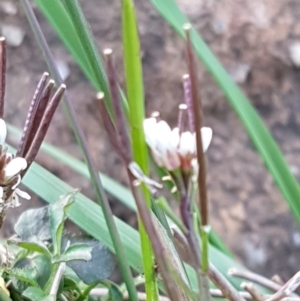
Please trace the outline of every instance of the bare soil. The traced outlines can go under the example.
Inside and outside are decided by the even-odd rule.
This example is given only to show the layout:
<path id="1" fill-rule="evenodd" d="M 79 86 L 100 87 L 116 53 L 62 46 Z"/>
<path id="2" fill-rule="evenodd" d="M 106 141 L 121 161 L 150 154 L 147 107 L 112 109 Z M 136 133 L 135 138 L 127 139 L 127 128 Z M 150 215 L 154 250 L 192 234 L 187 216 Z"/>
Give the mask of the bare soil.
<path id="1" fill-rule="evenodd" d="M 278 273 L 286 280 L 299 269 L 300 230 L 282 196 L 274 184 L 236 115 L 206 70 L 199 63 L 199 74 L 204 110 L 205 125 L 213 127 L 214 137 L 208 155 L 208 176 L 211 222 L 217 232 L 240 261 L 254 271 L 269 276 Z M 297 47 L 292 47 L 300 42 L 300 2 L 292 0 L 275 1 L 269 0 L 234 0 L 211 1 L 179 0 L 180 4 L 214 52 L 251 100 L 280 146 L 293 173 L 299 179 L 300 147 L 300 93 L 299 86 L 300 72 L 296 62 L 291 59 L 291 52 L 297 59 Z M 177 118 L 177 106 L 182 100 L 181 77 L 185 69 L 183 43 L 147 1 L 136 1 L 143 54 L 144 76 L 147 113 L 158 109 L 164 118 L 174 124 Z M 25 37 L 20 46 L 8 46 L 8 55 L 6 103 L 5 119 L 11 123 L 22 128 L 34 89 L 41 75 L 47 68 L 22 10 L 17 1 L 11 1 L 19 10 L 11 16 L 3 7 L 4 0 L 0 2 L 0 28 L 6 25 L 14 25 L 24 31 Z M 56 59 L 68 64 L 71 73 L 66 82 L 70 95 L 87 138 L 92 153 L 100 170 L 126 184 L 126 175 L 120 160 L 113 151 L 101 126 L 93 90 L 40 12 L 35 10 Z M 122 73 L 120 15 L 120 0 L 102 1 L 90 0 L 81 2 L 96 39 L 99 50 L 109 46 L 114 49 L 118 70 Z M 80 153 L 61 106 L 55 116 L 46 140 L 80 158 Z M 93 198 L 93 193 L 89 182 L 76 175 L 72 171 L 41 153 L 37 161 L 73 186 L 81 188 L 84 193 Z M 10 212 L 6 222 L 5 235 L 9 235 L 18 215 L 27 206 L 37 206 L 36 201 L 31 201 L 19 208 Z M 134 215 L 112 200 L 113 209 L 117 215 L 134 225 L 135 221 Z"/>

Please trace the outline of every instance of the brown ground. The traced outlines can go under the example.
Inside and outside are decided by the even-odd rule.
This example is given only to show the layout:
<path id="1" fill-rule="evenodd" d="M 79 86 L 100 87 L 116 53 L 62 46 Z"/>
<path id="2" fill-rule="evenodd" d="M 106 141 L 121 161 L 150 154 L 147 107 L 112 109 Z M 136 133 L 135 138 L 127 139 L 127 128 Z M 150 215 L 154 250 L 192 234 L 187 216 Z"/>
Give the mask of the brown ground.
<path id="1" fill-rule="evenodd" d="M 208 154 L 209 191 L 212 224 L 229 247 L 246 266 L 269 277 L 277 272 L 286 279 L 299 270 L 300 228 L 296 224 L 284 200 L 274 185 L 259 156 L 255 151 L 242 125 L 216 85 L 205 70 L 199 64 L 205 119 L 205 124 L 213 128 L 214 138 Z M 291 60 L 290 52 L 294 44 L 300 41 L 300 2 L 288 0 L 281 1 L 263 0 L 246 1 L 242 0 L 204 1 L 180 0 L 181 5 L 227 69 L 241 86 L 263 118 L 280 146 L 293 173 L 299 178 L 300 120 L 298 116 L 300 109 L 299 85 L 300 71 Z M 143 52 L 147 113 L 159 109 L 164 117 L 174 123 L 177 116 L 177 106 L 182 98 L 180 79 L 184 69 L 183 43 L 146 1 L 136 1 Z M 7 90 L 5 119 L 21 128 L 35 85 L 46 67 L 21 7 L 14 16 L 6 12 L 3 3 L 11 1 L 0 0 L 0 26 L 15 25 L 25 31 L 24 41 L 17 47 L 8 46 Z M 66 82 L 80 121 L 87 136 L 91 151 L 101 171 L 124 182 L 126 178 L 119 158 L 114 154 L 100 125 L 96 102 L 93 98 L 94 92 L 41 14 L 37 12 L 45 34 L 56 58 L 68 63 L 71 73 Z M 122 70 L 121 53 L 120 12 L 120 1 L 90 1 L 81 1 L 96 38 L 99 48 L 112 47 L 115 51 L 118 68 Z M 72 132 L 60 107 L 46 140 L 77 156 L 79 152 Z M 80 187 L 88 196 L 93 197 L 89 183 L 46 156 L 39 155 L 38 162 L 75 187 Z M 7 234 L 16 219 L 15 212 L 24 210 L 24 206 L 19 210 L 11 211 L 6 224 Z M 114 212 L 126 220 L 133 221 L 128 212 L 114 205 Z"/>

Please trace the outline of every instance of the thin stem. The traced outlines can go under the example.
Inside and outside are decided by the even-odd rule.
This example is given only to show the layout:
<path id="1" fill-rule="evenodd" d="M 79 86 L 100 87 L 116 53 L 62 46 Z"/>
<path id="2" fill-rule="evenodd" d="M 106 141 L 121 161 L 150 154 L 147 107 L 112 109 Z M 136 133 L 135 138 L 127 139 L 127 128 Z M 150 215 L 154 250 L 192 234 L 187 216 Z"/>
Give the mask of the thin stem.
<path id="1" fill-rule="evenodd" d="M 208 276 L 211 281 L 218 287 L 226 298 L 231 301 L 245 301 L 245 300 L 242 295 L 239 294 L 239 293 L 230 283 L 216 268 L 213 264 L 210 263 L 208 272 Z"/>
<path id="2" fill-rule="evenodd" d="M 90 295 L 96 297 L 104 297 L 108 295 L 109 291 L 107 288 L 96 288 L 91 290 Z M 214 298 L 225 298 L 221 291 L 217 289 L 210 289 L 210 295 Z M 251 301 L 254 298 L 247 292 L 239 292 L 240 295 L 247 300 Z M 138 292 L 138 297 L 140 301 L 146 301 L 146 294 L 142 292 Z M 159 301 L 172 301 L 167 297 L 163 296 L 159 296 Z M 123 297 L 125 301 L 126 300 L 130 300 L 127 293 L 125 293 Z M 292 301 L 300 301 L 299 297 L 294 299 L 295 300 L 289 300 Z M 288 300 L 281 299 L 283 300 L 281 301 L 288 301 Z"/>
<path id="3" fill-rule="evenodd" d="M 167 263 L 166 264 L 167 259 L 165 258 L 163 246 L 159 238 L 154 225 L 151 219 L 150 211 L 145 204 L 140 188 L 140 182 L 134 180 L 134 179 L 131 175 L 131 181 L 132 179 L 131 185 L 134 197 L 136 201 L 138 211 L 141 218 L 143 222 L 145 228 L 149 236 L 152 245 L 156 260 L 158 264 L 160 273 L 164 281 L 165 287 L 169 296 L 172 301 L 177 301 L 175 300 L 181 301 L 180 297 L 178 293 L 177 285 L 172 278 Z"/>
<path id="4" fill-rule="evenodd" d="M 107 109 L 104 102 L 104 97 L 105 97 L 104 93 L 100 92 L 98 92 L 96 97 L 97 97 L 98 102 L 99 106 L 99 110 L 103 125 L 110 141 L 112 145 L 121 158 L 125 158 L 125 155 L 124 150 L 121 145 L 120 139 L 119 138 L 116 134 L 116 129 L 110 117 L 107 112 Z"/>
<path id="5" fill-rule="evenodd" d="M 187 105 L 185 104 L 180 104 L 179 107 L 178 122 L 177 127 L 178 125 L 179 135 L 184 131 L 185 121 L 186 121 Z"/>
<path id="6" fill-rule="evenodd" d="M 218 289 L 210 289 L 210 293 L 213 298 L 225 298 L 225 297 L 222 292 Z M 252 300 L 252 295 L 247 292 L 239 291 L 241 292 L 237 292 L 245 299 L 248 300 Z"/>
<path id="7" fill-rule="evenodd" d="M 132 299 L 130 300 L 138 300 L 137 298 L 136 289 L 134 285 L 132 275 L 128 264 L 123 246 L 113 217 L 112 212 L 105 193 L 95 163 L 90 154 L 86 140 L 82 130 L 78 123 L 75 111 L 71 101 L 69 99 L 66 93 L 64 98 L 65 112 L 72 127 L 88 168 L 89 170 L 91 180 L 96 194 L 97 200 L 101 207 L 109 230 L 121 271 L 125 283 L 126 283 L 128 291 Z M 52 54 L 50 50 L 36 18 L 28 1 L 29 0 L 22 0 L 23 7 L 37 40 L 46 59 L 49 68 L 57 83 L 61 84 L 62 80 L 54 62 Z"/>
<path id="8" fill-rule="evenodd" d="M 189 74 L 184 74 L 182 78 L 183 87 L 184 93 L 184 103 L 187 105 L 188 117 L 190 131 L 193 132 L 195 128 L 195 118 L 193 110 L 193 105 L 191 95 L 191 83 Z"/>
<path id="9" fill-rule="evenodd" d="M 209 286 L 207 276 L 200 271 L 201 266 L 200 255 L 199 243 L 193 226 L 193 219 L 190 207 L 190 202 L 189 198 L 187 194 L 182 195 L 180 202 L 180 210 L 183 222 L 187 229 L 186 236 L 191 251 L 193 262 L 192 266 L 193 266 L 196 272 L 198 282 L 198 286 L 200 294 L 200 300 L 209 300 L 210 297 L 208 292 Z"/>
<path id="10" fill-rule="evenodd" d="M 194 127 L 194 131 L 196 134 L 197 156 L 199 167 L 198 183 L 199 187 L 199 204 L 201 216 L 201 220 L 202 226 L 208 226 L 208 210 L 207 201 L 206 178 L 206 164 L 203 149 L 202 137 L 201 133 L 202 123 L 202 108 L 201 101 L 198 89 L 197 76 L 195 68 L 195 64 L 193 54 L 190 38 L 190 26 L 186 24 L 185 28 L 187 43 L 186 42 L 187 59 L 187 63 L 190 77 L 191 87 L 191 96 L 193 105 L 193 109 L 195 122 Z"/>
<path id="11" fill-rule="evenodd" d="M 167 201 L 163 198 L 159 198 L 155 200 L 156 203 L 162 210 L 166 215 L 166 216 L 170 218 L 175 225 L 183 232 L 181 233 L 186 233 L 187 230 L 180 219 L 174 212 L 170 207 Z"/>
<path id="12" fill-rule="evenodd" d="M 123 154 L 126 156 L 125 160 L 132 161 L 132 154 L 129 136 L 128 133 L 128 124 L 126 121 L 125 113 L 123 108 L 119 91 L 119 85 L 117 80 L 117 76 L 114 65 L 112 59 L 112 49 L 106 49 L 103 51 L 106 61 L 106 68 L 108 79 L 113 107 L 117 134 L 120 140 L 121 146 L 123 150 Z"/>
<path id="13" fill-rule="evenodd" d="M 201 224 L 202 228 L 200 232 L 207 236 L 206 230 L 207 231 L 208 224 L 208 203 L 207 199 L 206 178 L 206 163 L 203 148 L 201 129 L 202 127 L 202 110 L 201 101 L 198 89 L 197 76 L 195 68 L 195 64 L 193 54 L 190 38 L 190 25 L 186 25 L 184 28 L 186 33 L 186 41 L 187 63 L 191 86 L 191 96 L 193 105 L 194 121 L 195 119 L 194 129 L 196 136 L 197 159 L 199 166 L 198 182 L 199 200 L 199 205 L 201 217 Z M 209 264 L 208 252 L 202 254 L 202 268 L 203 272 L 207 272 Z M 208 239 L 204 237 L 202 240 L 202 250 L 208 250 Z"/>
<path id="14" fill-rule="evenodd" d="M 56 296 L 60 285 L 61 281 L 62 278 L 66 267 L 66 263 L 65 262 L 61 262 L 59 265 L 54 278 L 53 281 L 49 294 L 49 295 Z"/>
<path id="15" fill-rule="evenodd" d="M 282 299 L 284 297 L 286 297 L 292 294 L 300 285 L 300 272 L 298 272 L 286 283 L 275 293 L 266 300 L 267 301 L 278 301 Z"/>
<path id="16" fill-rule="evenodd" d="M 265 296 L 255 287 L 253 283 L 243 283 L 242 282 L 241 287 L 248 292 L 252 296 L 255 301 L 263 301 L 265 300 Z"/>
<path id="17" fill-rule="evenodd" d="M 6 42 L 4 37 L 0 37 L 0 118 L 4 119 L 3 118 L 4 114 L 4 100 L 5 96 L 6 80 Z"/>
<path id="18" fill-rule="evenodd" d="M 248 281 L 256 283 L 264 287 L 273 291 L 278 291 L 281 287 L 282 286 L 269 279 L 262 276 L 249 271 L 239 270 L 235 269 L 237 268 L 233 268 L 228 271 L 228 275 L 231 276 L 236 277 L 247 280 Z"/>

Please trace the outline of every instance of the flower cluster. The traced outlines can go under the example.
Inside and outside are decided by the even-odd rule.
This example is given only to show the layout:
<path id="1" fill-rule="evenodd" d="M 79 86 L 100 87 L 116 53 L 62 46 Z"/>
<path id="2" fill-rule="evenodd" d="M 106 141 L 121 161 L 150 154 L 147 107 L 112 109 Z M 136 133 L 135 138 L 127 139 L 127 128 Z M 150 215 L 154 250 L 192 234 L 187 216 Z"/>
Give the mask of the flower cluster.
<path id="1" fill-rule="evenodd" d="M 180 132 L 178 127 L 171 129 L 169 125 L 163 120 L 159 120 L 154 117 L 144 119 L 144 129 L 146 141 L 151 150 L 153 158 L 157 165 L 171 171 L 175 170 L 179 168 L 187 172 L 191 171 L 194 169 L 196 162 L 196 139 L 195 134 L 190 131 L 186 131 Z M 201 130 L 203 152 L 206 152 L 210 144 L 212 137 L 212 129 L 208 127 L 202 127 Z"/>

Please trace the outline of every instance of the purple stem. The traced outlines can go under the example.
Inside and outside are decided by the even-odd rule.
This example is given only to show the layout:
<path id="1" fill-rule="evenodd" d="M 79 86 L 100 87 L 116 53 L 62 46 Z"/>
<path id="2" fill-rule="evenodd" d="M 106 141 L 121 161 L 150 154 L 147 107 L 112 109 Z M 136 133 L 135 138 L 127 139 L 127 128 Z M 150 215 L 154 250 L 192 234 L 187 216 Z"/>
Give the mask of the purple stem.
<path id="1" fill-rule="evenodd" d="M 123 153 L 125 160 L 130 162 L 132 160 L 132 156 L 131 145 L 127 129 L 128 129 L 128 124 L 127 124 L 123 108 L 122 109 L 122 104 L 119 91 L 119 86 L 117 81 L 117 77 L 116 73 L 112 59 L 112 49 L 104 49 L 104 53 L 106 60 L 106 68 L 108 79 L 110 90 L 111 97 L 114 111 L 114 116 L 116 127 L 117 132 L 123 149 Z"/>
<path id="2" fill-rule="evenodd" d="M 186 118 L 187 105 L 185 104 L 180 104 L 179 107 L 178 122 L 178 124 L 179 136 L 184 130 Z"/>
<path id="3" fill-rule="evenodd" d="M 124 148 L 123 148 L 116 130 L 114 125 L 107 111 L 104 100 L 104 93 L 100 92 L 97 95 L 97 99 L 99 102 L 99 109 L 103 124 L 108 136 L 111 143 L 121 158 L 125 161 L 126 165 L 127 166 L 131 160 L 127 161 L 125 160 L 128 160 L 128 155 L 129 154 L 125 153 Z"/>
<path id="4" fill-rule="evenodd" d="M 202 109 L 200 95 L 197 87 L 198 85 L 194 59 L 193 54 L 190 37 L 190 26 L 185 28 L 187 42 L 186 43 L 187 61 L 187 65 L 190 77 L 191 90 L 192 107 L 192 111 L 194 118 L 194 130 L 196 134 L 196 140 L 197 158 L 199 166 L 198 182 L 199 200 L 199 205 L 201 217 L 201 225 L 204 226 L 208 225 L 208 204 L 207 200 L 206 179 L 206 166 L 205 157 L 203 152 L 202 137 L 201 133 L 202 123 Z"/>
<path id="5" fill-rule="evenodd" d="M 0 37 L 0 118 L 4 119 L 3 118 L 4 114 L 4 99 L 5 95 L 6 79 L 6 42 L 4 37 Z"/>
<path id="6" fill-rule="evenodd" d="M 192 95 L 191 88 L 191 82 L 189 74 L 184 74 L 186 75 L 183 75 L 182 79 L 184 94 L 184 102 L 187 106 L 188 115 L 189 127 L 191 132 L 194 132 L 195 126 L 195 119 L 193 109 Z"/>

